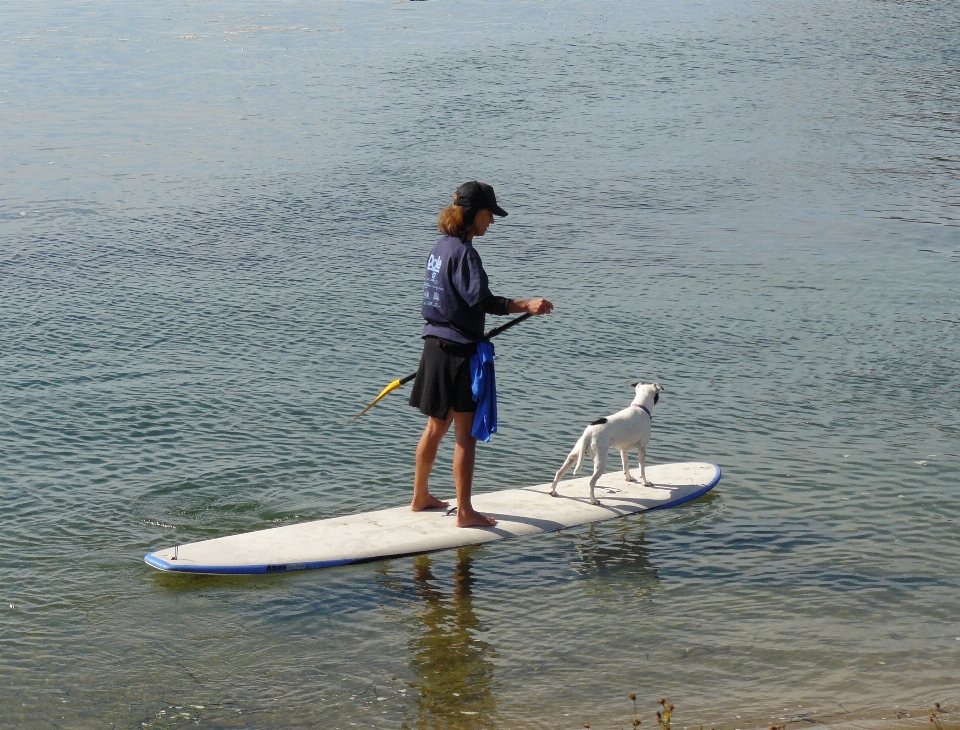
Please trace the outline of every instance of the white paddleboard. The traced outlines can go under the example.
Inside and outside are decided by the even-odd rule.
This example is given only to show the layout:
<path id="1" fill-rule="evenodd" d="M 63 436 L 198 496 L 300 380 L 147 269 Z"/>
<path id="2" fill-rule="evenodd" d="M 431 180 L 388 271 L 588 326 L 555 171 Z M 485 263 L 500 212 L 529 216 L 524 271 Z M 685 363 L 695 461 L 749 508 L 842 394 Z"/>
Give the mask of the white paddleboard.
<path id="1" fill-rule="evenodd" d="M 164 571 L 215 574 L 262 574 L 314 569 L 473 545 L 514 537 L 527 536 L 658 509 L 669 508 L 700 497 L 715 486 L 721 478 L 721 468 L 711 463 L 690 462 L 647 466 L 646 473 L 653 486 L 645 487 L 625 481 L 621 472 L 604 474 L 595 489 L 599 505 L 589 504 L 589 476 L 567 480 L 558 484 L 558 497 L 549 496 L 550 484 L 474 495 L 473 504 L 477 510 L 498 520 L 491 528 L 456 528 L 456 517 L 445 509 L 413 512 L 407 506 L 280 527 L 197 542 L 159 550 L 144 557 L 147 564 Z"/>

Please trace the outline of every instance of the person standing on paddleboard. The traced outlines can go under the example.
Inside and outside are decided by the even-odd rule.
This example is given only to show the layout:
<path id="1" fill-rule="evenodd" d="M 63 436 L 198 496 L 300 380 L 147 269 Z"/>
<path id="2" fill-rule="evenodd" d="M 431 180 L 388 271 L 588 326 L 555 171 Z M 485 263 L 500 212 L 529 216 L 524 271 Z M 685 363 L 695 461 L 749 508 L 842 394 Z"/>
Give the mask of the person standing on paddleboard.
<path id="1" fill-rule="evenodd" d="M 460 186 L 453 197 L 454 204 L 445 208 L 438 217 L 438 228 L 443 235 L 428 256 L 421 314 L 426 321 L 423 331 L 424 348 L 409 402 L 429 418 L 417 448 L 414 493 L 411 510 L 418 511 L 449 506 L 429 493 L 428 483 L 441 440 L 453 422 L 456 441 L 453 467 L 457 497 L 457 526 L 462 527 L 489 527 L 496 522 L 474 510 L 471 501 L 476 445 L 474 420 L 478 407 L 473 391 L 478 348 L 484 341 L 485 314 L 504 315 L 514 313 L 549 314 L 554 306 L 545 299 L 510 299 L 491 294 L 481 259 L 473 245 L 474 238 L 484 236 L 496 216 L 508 215 L 497 203 L 493 187 L 473 180 Z"/>

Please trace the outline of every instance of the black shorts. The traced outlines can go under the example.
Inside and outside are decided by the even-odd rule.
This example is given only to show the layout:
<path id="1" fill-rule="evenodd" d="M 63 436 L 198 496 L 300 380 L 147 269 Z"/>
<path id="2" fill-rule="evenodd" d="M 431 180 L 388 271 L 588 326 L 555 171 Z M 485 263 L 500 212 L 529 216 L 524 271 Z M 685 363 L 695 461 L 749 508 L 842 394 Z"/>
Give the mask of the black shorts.
<path id="1" fill-rule="evenodd" d="M 410 405 L 418 408 L 424 415 L 445 419 L 451 409 L 460 412 L 476 412 L 477 404 L 473 401 L 470 359 L 478 350 L 475 344 L 465 345 L 433 336 L 424 338 L 424 348 L 409 401 Z"/>

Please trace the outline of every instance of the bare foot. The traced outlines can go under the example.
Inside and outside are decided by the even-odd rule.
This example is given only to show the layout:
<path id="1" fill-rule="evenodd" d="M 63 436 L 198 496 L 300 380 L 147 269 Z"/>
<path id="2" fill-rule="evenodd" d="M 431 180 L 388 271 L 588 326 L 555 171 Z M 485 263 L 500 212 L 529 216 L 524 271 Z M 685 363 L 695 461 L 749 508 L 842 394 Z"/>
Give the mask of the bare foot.
<path id="1" fill-rule="evenodd" d="M 448 502 L 440 500 L 428 494 L 426 500 L 414 500 L 411 504 L 411 511 L 421 511 L 429 509 L 444 508 L 450 505 Z"/>
<path id="2" fill-rule="evenodd" d="M 468 512 L 458 509 L 457 516 L 457 526 L 462 528 L 473 527 L 491 527 L 496 525 L 496 520 L 485 516 L 478 512 L 472 510 Z"/>

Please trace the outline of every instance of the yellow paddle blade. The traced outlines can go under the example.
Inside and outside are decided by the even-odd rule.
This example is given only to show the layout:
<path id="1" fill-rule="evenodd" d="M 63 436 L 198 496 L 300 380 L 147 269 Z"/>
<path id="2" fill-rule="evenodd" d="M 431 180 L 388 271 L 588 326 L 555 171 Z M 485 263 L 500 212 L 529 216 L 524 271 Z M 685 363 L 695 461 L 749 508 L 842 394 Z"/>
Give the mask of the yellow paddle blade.
<path id="1" fill-rule="evenodd" d="M 401 386 L 401 382 L 399 379 L 392 382 L 385 387 L 375 399 L 351 420 L 350 423 L 354 422 L 372 408 L 387 395 Z"/>

